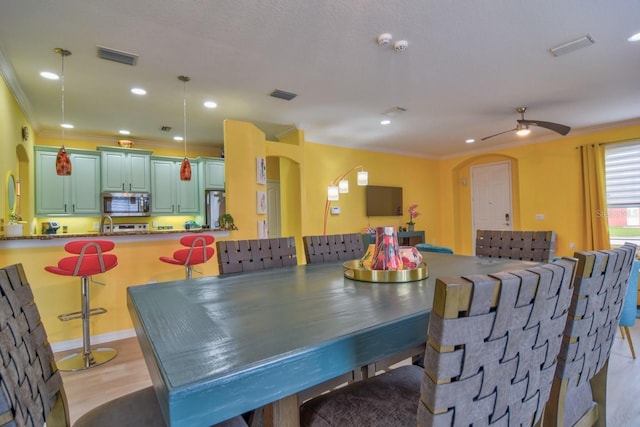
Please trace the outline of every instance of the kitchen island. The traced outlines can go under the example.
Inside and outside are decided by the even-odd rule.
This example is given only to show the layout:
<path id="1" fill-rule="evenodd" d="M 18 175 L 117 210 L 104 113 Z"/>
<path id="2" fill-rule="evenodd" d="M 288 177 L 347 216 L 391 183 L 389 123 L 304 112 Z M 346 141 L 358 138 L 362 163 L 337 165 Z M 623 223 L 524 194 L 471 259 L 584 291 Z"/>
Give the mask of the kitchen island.
<path id="1" fill-rule="evenodd" d="M 217 241 L 229 239 L 230 232 L 223 230 L 173 230 L 134 231 L 110 234 L 86 233 L 34 235 L 15 237 L 0 237 L 0 265 L 5 266 L 18 263 L 22 263 L 33 290 L 35 300 L 39 307 L 44 324 L 55 351 L 81 347 L 81 320 L 62 322 L 56 317 L 62 313 L 80 310 L 80 280 L 75 277 L 54 275 L 45 271 L 43 267 L 57 264 L 60 259 L 70 255 L 65 252 L 64 245 L 72 240 L 95 239 L 112 240 L 116 247 L 112 252 L 118 256 L 118 265 L 112 270 L 92 278 L 106 285 L 90 284 L 91 306 L 107 308 L 107 314 L 90 318 L 93 344 L 133 336 L 133 326 L 126 307 L 126 290 L 128 286 L 184 279 L 184 268 L 163 263 L 159 260 L 159 256 L 170 256 L 180 247 L 179 239 L 187 234 L 200 233 L 212 234 Z M 194 268 L 194 278 L 218 275 L 217 263 L 215 258 Z"/>

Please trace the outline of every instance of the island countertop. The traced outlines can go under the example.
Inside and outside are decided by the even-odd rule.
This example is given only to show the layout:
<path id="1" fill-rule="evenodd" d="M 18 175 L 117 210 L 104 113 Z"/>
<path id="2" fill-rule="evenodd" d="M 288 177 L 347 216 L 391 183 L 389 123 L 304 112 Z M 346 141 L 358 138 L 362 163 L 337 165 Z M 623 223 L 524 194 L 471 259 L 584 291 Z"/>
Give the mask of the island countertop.
<path id="1" fill-rule="evenodd" d="M 88 232 L 82 233 L 41 234 L 18 236 L 12 237 L 0 236 L 0 248 L 9 248 L 41 246 L 44 244 L 59 245 L 64 244 L 63 241 L 67 239 L 92 238 L 93 239 L 113 239 L 120 242 L 137 241 L 164 240 L 178 238 L 182 235 L 197 233 L 205 233 L 210 234 L 217 238 L 227 237 L 230 231 L 221 229 L 166 229 L 164 230 L 158 230 L 130 231 L 110 233 Z"/>

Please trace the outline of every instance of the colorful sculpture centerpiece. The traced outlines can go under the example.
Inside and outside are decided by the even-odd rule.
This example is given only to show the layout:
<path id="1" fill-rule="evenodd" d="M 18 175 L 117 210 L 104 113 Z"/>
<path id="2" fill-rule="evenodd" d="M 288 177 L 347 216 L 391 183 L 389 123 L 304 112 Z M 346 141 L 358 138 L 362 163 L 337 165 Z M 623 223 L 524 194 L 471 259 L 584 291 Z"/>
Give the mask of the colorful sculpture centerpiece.
<path id="1" fill-rule="evenodd" d="M 415 269 L 419 267 L 422 261 L 422 255 L 415 247 L 398 245 L 397 234 L 395 227 L 378 227 L 375 229 L 376 235 L 375 244 L 369 245 L 368 249 L 362 260 L 362 265 L 365 269 L 374 270 L 385 270 L 394 271 Z"/>

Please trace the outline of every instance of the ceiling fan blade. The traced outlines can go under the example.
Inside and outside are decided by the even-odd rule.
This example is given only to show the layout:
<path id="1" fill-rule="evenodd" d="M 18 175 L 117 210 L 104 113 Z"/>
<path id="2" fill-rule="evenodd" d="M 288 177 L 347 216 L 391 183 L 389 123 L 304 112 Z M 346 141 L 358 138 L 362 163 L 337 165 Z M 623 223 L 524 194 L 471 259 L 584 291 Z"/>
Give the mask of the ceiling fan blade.
<path id="1" fill-rule="evenodd" d="M 517 130 L 517 128 L 513 128 L 515 129 L 512 129 L 501 132 L 485 137 L 481 139 L 481 141 L 488 140 L 486 139 L 492 138 L 496 136 L 501 135 L 505 133 L 512 132 Z"/>
<path id="2" fill-rule="evenodd" d="M 524 125 L 531 125 L 545 128 L 551 130 L 560 134 L 564 136 L 564 135 L 568 134 L 571 128 L 568 126 L 556 123 L 551 122 L 531 120 L 523 119 L 518 119 L 517 122 Z"/>

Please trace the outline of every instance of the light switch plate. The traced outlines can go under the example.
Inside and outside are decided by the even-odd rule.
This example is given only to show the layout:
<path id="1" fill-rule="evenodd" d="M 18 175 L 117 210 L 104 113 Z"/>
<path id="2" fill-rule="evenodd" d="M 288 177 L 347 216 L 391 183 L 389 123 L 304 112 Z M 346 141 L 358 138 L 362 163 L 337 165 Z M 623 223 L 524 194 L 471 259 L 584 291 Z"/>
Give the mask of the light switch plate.
<path id="1" fill-rule="evenodd" d="M 331 214 L 334 215 L 339 215 L 340 213 L 340 208 L 338 207 L 331 207 Z"/>

